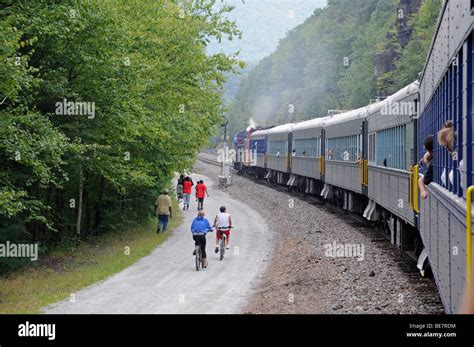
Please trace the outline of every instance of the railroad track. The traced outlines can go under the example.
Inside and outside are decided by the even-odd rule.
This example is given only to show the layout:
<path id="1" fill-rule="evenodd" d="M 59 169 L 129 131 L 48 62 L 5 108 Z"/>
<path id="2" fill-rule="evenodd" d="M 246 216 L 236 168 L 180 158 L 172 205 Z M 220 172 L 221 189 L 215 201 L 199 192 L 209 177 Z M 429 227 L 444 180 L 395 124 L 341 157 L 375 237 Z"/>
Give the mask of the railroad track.
<path id="1" fill-rule="evenodd" d="M 216 159 L 209 158 L 211 157 L 206 157 L 200 154 L 198 154 L 197 157 L 197 159 L 205 163 L 214 165 L 218 166 L 222 166 L 221 165 Z"/>
<path id="2" fill-rule="evenodd" d="M 297 197 L 303 199 L 311 204 L 320 206 L 324 205 L 326 209 L 332 213 L 345 215 L 349 223 L 356 226 L 363 227 L 372 227 L 373 225 L 366 219 L 359 215 L 355 213 L 346 211 L 342 208 L 327 202 L 317 195 L 310 195 L 290 189 L 286 186 L 276 185 L 278 184 L 271 184 L 272 188 L 281 192 L 283 192 L 291 196 Z M 201 160 L 202 162 L 218 166 L 220 167 L 222 165 L 215 159 L 213 159 L 211 154 L 207 154 L 208 158 L 201 155 L 197 155 L 197 159 Z M 252 176 L 244 174 L 244 178 L 251 179 L 254 183 L 264 185 L 268 185 L 267 181 L 263 179 L 258 179 Z M 233 168 L 230 169 L 234 172 Z"/>

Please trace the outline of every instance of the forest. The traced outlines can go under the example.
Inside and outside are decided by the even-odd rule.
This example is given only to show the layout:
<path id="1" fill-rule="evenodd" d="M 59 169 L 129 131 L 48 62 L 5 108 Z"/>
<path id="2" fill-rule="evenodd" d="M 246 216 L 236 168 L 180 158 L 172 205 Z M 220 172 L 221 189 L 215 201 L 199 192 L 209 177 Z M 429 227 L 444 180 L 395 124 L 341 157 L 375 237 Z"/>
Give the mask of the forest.
<path id="1" fill-rule="evenodd" d="M 224 15 L 233 9 L 229 6 L 214 7 L 215 1 L 162 0 L 152 1 L 128 0 L 101 0 L 79 1 L 55 0 L 1 0 L 0 5 L 0 174 L 0 242 L 38 242 L 43 253 L 65 242 L 79 242 L 89 237 L 117 231 L 125 225 L 151 219 L 157 192 L 170 185 L 173 175 L 190 167 L 197 152 L 205 145 L 220 123 L 224 108 L 222 100 L 223 85 L 228 75 L 242 65 L 236 54 L 206 54 L 206 48 L 211 39 L 238 38 L 241 34 L 234 22 L 227 20 Z M 8 271 L 15 263 L 0 261 L 0 272 Z"/>
<path id="2" fill-rule="evenodd" d="M 287 37 L 281 40 L 275 52 L 262 60 L 254 69 L 243 78 L 229 111 L 230 126 L 233 133 L 245 128 L 251 117 L 258 125 L 276 125 L 287 122 L 304 120 L 327 115 L 328 110 L 347 110 L 367 105 L 371 100 L 389 95 L 416 80 L 426 58 L 442 1 L 435 0 L 330 0 L 325 8 L 317 9 L 309 19 L 288 33 Z"/>

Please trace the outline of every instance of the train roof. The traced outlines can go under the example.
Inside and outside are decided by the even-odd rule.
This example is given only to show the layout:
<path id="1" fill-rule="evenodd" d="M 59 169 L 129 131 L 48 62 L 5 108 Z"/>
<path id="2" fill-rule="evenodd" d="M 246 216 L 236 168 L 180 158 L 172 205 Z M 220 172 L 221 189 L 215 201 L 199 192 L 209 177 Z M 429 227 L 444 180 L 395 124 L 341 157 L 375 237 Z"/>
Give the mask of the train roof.
<path id="1" fill-rule="evenodd" d="M 270 129 L 274 128 L 274 126 L 266 126 L 268 127 L 263 127 L 253 132 L 250 136 L 250 137 L 255 136 L 259 136 L 266 135 Z"/>
<path id="2" fill-rule="evenodd" d="M 419 92 L 419 83 L 420 82 L 416 81 L 412 83 L 399 90 L 385 99 L 381 101 L 367 106 L 367 111 L 368 115 L 372 114 L 380 110 L 390 104 L 396 102 Z"/>
<path id="3" fill-rule="evenodd" d="M 433 53 L 434 47 L 442 22 L 443 17 L 446 10 L 448 6 L 449 0 L 443 0 L 443 2 L 442 7 L 437 19 L 436 28 L 433 36 L 431 41 L 429 49 L 424 60 L 424 64 L 420 77 L 420 81 L 423 81 L 426 73 L 426 69 L 427 69 L 431 54 Z"/>
<path id="4" fill-rule="evenodd" d="M 254 132 L 250 135 L 250 137 L 259 136 L 266 135 L 268 133 L 269 129 L 261 129 L 263 130 L 258 130 Z"/>
<path id="5" fill-rule="evenodd" d="M 288 133 L 292 131 L 295 125 L 294 123 L 289 123 L 281 125 L 272 128 L 268 130 L 268 134 L 273 134 Z"/>
<path id="6" fill-rule="evenodd" d="M 330 116 L 314 118 L 309 120 L 296 123 L 291 123 L 283 124 L 278 126 L 261 129 L 256 131 L 251 134 L 251 137 L 256 136 L 263 136 L 269 134 L 277 134 L 319 127 L 335 125 L 347 122 L 353 120 L 365 118 L 369 115 L 379 111 L 384 106 L 391 102 L 395 102 L 409 96 L 419 92 L 419 81 L 411 83 L 385 99 L 379 102 L 372 104 L 353 110 Z"/>
<path id="7" fill-rule="evenodd" d="M 297 131 L 302 130 L 313 128 L 322 127 L 326 121 L 330 119 L 332 117 L 327 116 L 325 117 L 319 117 L 304 121 L 296 123 L 294 126 L 293 131 Z"/>
<path id="8" fill-rule="evenodd" d="M 398 91 L 391 95 L 381 102 L 382 105 L 387 102 L 390 101 L 394 101 L 399 100 L 411 95 L 415 94 L 419 92 L 419 81 L 414 81 L 416 82 L 411 83 Z"/>
<path id="9" fill-rule="evenodd" d="M 339 114 L 334 115 L 332 116 L 325 122 L 325 126 L 330 126 L 339 124 L 351 121 L 353 120 L 365 118 L 367 114 L 368 108 L 371 106 L 365 106 L 360 108 Z"/>
<path id="10" fill-rule="evenodd" d="M 324 126 L 329 126 L 343 123 L 348 122 L 352 120 L 361 119 L 380 110 L 385 106 L 390 103 L 397 102 L 397 101 L 414 94 L 419 92 L 419 81 L 414 81 L 416 82 L 411 83 L 385 99 L 379 102 L 372 104 L 353 110 L 344 113 L 333 115 L 330 119 L 325 122 Z"/>

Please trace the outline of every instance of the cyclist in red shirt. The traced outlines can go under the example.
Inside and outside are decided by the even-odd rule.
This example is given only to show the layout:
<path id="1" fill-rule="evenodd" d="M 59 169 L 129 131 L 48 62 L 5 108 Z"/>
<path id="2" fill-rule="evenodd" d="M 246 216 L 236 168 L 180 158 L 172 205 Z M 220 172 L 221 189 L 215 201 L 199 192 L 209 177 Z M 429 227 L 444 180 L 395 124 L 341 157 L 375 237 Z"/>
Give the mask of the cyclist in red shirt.
<path id="1" fill-rule="evenodd" d="M 198 203 L 198 211 L 203 210 L 203 206 L 205 195 L 209 196 L 207 189 L 207 187 L 204 183 L 203 180 L 200 180 L 196 186 L 195 188 L 196 192 L 196 196 Z"/>
<path id="2" fill-rule="evenodd" d="M 192 186 L 194 185 L 190 177 L 189 176 L 185 178 L 183 182 L 183 211 L 189 209 L 190 197 L 192 193 Z"/>

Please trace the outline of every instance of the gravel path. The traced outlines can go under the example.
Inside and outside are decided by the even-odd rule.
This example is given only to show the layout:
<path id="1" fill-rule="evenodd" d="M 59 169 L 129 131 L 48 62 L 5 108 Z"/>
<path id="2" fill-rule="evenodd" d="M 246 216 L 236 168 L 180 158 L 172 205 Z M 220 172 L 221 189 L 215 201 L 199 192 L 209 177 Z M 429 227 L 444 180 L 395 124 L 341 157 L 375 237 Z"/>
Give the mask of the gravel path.
<path id="1" fill-rule="evenodd" d="M 232 199 L 225 193 L 216 188 L 210 178 L 193 174 L 193 180 L 204 179 L 208 187 L 210 197 L 205 199 L 205 208 L 208 218 L 212 219 L 224 201 L 242 230 L 252 230 L 252 233 L 239 233 L 238 230 L 232 234 L 230 246 L 223 261 L 219 260 L 218 255 L 214 253 L 215 237 L 214 233 L 208 234 L 206 250 L 208 254 L 209 267 L 198 272 L 195 269 L 193 252 L 194 244 L 189 227 L 196 214 L 197 203 L 192 198 L 190 209 L 184 213 L 184 223 L 161 245 L 153 253 L 121 272 L 103 281 L 75 293 L 75 301 L 66 300 L 45 308 L 44 312 L 57 314 L 72 313 L 111 313 L 115 314 L 130 313 L 134 314 L 157 313 L 238 313 L 245 309 L 249 294 L 254 291 L 258 279 L 264 271 L 269 259 L 262 256 L 261 249 L 271 250 L 273 237 L 266 225 L 265 221 L 255 210 L 250 208 L 244 203 Z"/>
<path id="2" fill-rule="evenodd" d="M 300 195 L 291 195 L 283 189 L 268 186 L 261 181 L 257 183 L 252 179 L 233 174 L 233 185 L 226 190 L 235 199 L 244 202 L 265 218 L 271 231 L 275 233 L 277 240 L 270 263 L 264 276 L 243 312 L 248 313 L 346 313 L 429 314 L 440 314 L 444 312 L 434 280 L 421 278 L 414 262 L 390 244 L 391 243 L 374 230 L 347 213 L 325 205 L 316 199 L 311 202 Z M 195 166 L 196 170 L 211 177 L 217 177 L 220 169 L 216 166 L 198 162 Z M 329 253 L 329 245 L 335 245 L 347 250 L 347 253 Z M 266 255 L 265 249 L 262 245 L 254 244 L 262 251 L 262 255 Z M 349 245 L 353 252 L 349 254 Z"/>

